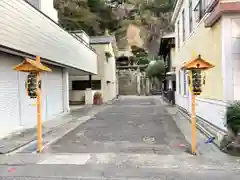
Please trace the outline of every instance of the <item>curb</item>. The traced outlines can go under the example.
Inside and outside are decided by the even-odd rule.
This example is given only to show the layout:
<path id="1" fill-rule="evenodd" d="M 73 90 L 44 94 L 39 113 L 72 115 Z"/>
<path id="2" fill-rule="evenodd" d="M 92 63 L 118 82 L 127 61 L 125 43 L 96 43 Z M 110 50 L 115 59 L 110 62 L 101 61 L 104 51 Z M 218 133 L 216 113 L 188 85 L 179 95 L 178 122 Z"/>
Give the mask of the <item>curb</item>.
<path id="1" fill-rule="evenodd" d="M 201 156 L 201 154 L 197 148 L 196 149 L 196 154 L 192 154 L 191 149 L 191 139 L 190 141 L 188 137 L 187 139 L 187 137 L 178 125 L 176 121 L 178 120 L 176 119 L 175 115 L 171 114 L 167 109 L 168 108 L 165 108 L 166 110 L 173 119 L 180 130 L 183 134 L 186 140 L 190 146 L 186 146 L 186 151 L 184 152 L 191 154 L 193 156 Z M 161 104 L 165 105 L 163 106 L 168 106 L 172 108 L 175 108 L 177 112 L 180 112 L 182 114 L 179 110 L 175 105 L 171 105 L 166 102 L 162 99 L 164 97 L 161 97 L 160 100 Z"/>

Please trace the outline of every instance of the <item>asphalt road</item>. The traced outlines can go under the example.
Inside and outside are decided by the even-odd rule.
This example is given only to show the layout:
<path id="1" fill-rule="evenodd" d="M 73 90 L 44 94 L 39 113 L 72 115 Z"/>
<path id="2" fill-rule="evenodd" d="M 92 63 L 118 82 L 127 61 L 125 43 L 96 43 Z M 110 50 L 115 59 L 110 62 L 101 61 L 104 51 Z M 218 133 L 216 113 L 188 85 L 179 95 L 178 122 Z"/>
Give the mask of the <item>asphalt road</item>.
<path id="1" fill-rule="evenodd" d="M 210 161 L 202 157 L 193 156 L 186 152 L 186 148 L 182 147 L 182 144 L 189 145 L 184 136 L 177 126 L 171 115 L 167 113 L 166 108 L 159 100 L 160 97 L 121 97 L 120 100 L 110 105 L 91 119 L 80 125 L 46 148 L 43 154 L 39 155 L 18 154 L 19 157 L 12 157 L 14 161 L 20 164 L 4 164 L 0 165 L 0 180 L 86 180 L 98 180 L 103 179 L 122 180 L 126 179 L 135 180 L 148 179 L 167 180 L 214 180 L 212 179 L 224 180 L 228 179 L 235 180 L 240 179 L 240 171 L 239 164 L 231 164 L 227 162 Z M 21 163 L 21 161 L 27 161 L 27 158 L 29 163 Z"/>
<path id="2" fill-rule="evenodd" d="M 104 111 L 97 114 L 95 118 L 88 121 L 75 129 L 50 146 L 47 151 L 53 153 L 137 153 L 142 154 L 146 153 L 161 154 L 177 154 L 182 153 L 186 150 L 178 145 L 181 144 L 188 144 L 183 135 L 178 128 L 170 115 L 166 111 L 164 107 L 155 100 L 155 98 L 147 97 L 133 97 L 131 98 L 123 98 L 122 100 L 118 101 L 109 108 Z"/>

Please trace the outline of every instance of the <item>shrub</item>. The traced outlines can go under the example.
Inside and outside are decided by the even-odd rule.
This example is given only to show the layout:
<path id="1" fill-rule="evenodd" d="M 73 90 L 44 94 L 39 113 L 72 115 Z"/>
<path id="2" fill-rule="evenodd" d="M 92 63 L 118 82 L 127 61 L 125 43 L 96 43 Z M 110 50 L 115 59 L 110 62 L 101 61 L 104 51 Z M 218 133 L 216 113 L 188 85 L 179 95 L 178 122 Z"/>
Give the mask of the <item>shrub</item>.
<path id="1" fill-rule="evenodd" d="M 238 135 L 236 134 L 240 133 L 240 101 L 236 101 L 232 103 L 227 107 L 226 116 L 226 121 L 228 128 L 230 128 L 234 134 L 234 135 Z"/>

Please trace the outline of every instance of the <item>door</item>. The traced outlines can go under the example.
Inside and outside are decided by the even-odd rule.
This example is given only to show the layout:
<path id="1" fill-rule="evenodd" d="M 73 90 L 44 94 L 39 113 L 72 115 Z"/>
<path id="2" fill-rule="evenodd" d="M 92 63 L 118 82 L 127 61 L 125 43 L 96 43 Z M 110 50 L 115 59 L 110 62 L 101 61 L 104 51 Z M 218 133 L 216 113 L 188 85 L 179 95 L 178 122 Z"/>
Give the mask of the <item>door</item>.
<path id="1" fill-rule="evenodd" d="M 20 107 L 18 85 L 18 72 L 14 71 L 13 67 L 20 63 L 21 61 L 13 56 L 8 55 L 3 53 L 0 53 L 0 137 L 4 136 L 9 133 L 15 130 L 19 127 L 20 123 Z"/>
<path id="2" fill-rule="evenodd" d="M 26 82 L 28 73 L 23 72 L 19 72 L 19 92 L 20 96 L 21 116 L 21 125 L 23 126 L 27 126 L 36 125 L 37 123 L 37 99 L 32 99 L 28 96 L 26 91 L 25 82 Z"/>

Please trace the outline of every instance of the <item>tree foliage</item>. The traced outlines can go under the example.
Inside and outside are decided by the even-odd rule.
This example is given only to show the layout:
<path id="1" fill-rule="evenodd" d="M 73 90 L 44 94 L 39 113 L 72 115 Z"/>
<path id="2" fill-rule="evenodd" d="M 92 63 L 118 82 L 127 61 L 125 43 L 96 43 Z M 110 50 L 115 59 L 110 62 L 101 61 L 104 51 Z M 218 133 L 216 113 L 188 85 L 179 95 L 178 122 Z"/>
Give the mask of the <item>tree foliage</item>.
<path id="1" fill-rule="evenodd" d="M 168 31 L 172 29 L 169 20 L 170 16 L 165 14 L 170 12 L 173 5 L 173 0 L 54 0 L 55 7 L 58 11 L 59 17 L 59 22 L 61 26 L 68 30 L 83 30 L 90 35 L 103 35 L 106 28 L 111 33 L 115 34 L 118 42 L 122 41 L 126 41 L 126 31 L 130 23 L 131 24 L 136 24 L 140 26 L 146 32 L 143 36 L 146 41 L 153 40 L 158 38 L 161 31 Z"/>
<path id="2" fill-rule="evenodd" d="M 119 24 L 120 21 L 116 12 L 116 8 L 113 8 L 108 5 L 105 1 L 106 0 L 54 0 L 54 4 L 56 9 L 58 10 L 59 22 L 61 26 L 68 30 L 83 30 L 89 34 L 90 35 L 100 35 L 104 33 L 105 29 L 108 29 L 113 32 L 114 31 L 120 27 Z"/>
<path id="3" fill-rule="evenodd" d="M 156 77 L 160 80 L 162 80 L 164 76 L 165 69 L 165 65 L 163 60 L 157 60 L 157 61 L 151 64 L 151 62 L 148 66 L 145 71 L 146 72 L 146 76 L 150 78 L 152 78 Z"/>
<path id="4" fill-rule="evenodd" d="M 132 49 L 132 53 L 134 56 L 133 61 L 134 59 L 135 64 L 140 65 L 145 65 L 149 64 L 149 63 L 151 60 L 148 54 L 144 48 L 141 48 L 136 46 L 132 46 L 131 49 Z"/>
<path id="5" fill-rule="evenodd" d="M 227 123 L 228 127 L 232 129 L 233 132 L 236 136 L 239 132 L 240 134 L 240 101 L 236 101 L 234 102 L 227 107 L 226 116 Z"/>

